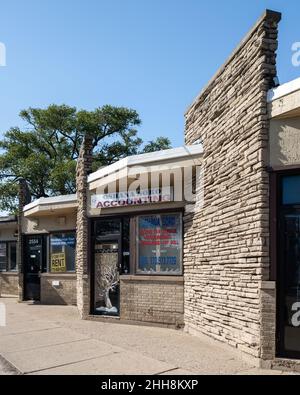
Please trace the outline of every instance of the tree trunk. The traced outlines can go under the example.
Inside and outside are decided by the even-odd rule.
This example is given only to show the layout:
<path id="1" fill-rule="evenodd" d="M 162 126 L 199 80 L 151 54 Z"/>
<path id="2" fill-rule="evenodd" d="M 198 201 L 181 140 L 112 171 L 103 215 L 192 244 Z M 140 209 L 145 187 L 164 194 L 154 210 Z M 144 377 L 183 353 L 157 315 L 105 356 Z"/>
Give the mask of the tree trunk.
<path id="1" fill-rule="evenodd" d="M 109 289 L 107 289 L 106 291 L 105 289 L 104 298 L 105 304 L 108 309 L 111 309 L 113 307 L 109 296 Z"/>

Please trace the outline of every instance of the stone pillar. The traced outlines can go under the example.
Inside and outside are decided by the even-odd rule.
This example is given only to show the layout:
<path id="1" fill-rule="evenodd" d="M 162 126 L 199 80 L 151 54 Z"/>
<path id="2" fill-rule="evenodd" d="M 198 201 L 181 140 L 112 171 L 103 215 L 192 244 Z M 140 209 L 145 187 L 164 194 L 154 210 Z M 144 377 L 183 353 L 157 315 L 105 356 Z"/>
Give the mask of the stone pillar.
<path id="1" fill-rule="evenodd" d="M 270 237 L 269 218 L 269 190 L 268 157 L 269 121 L 267 107 L 267 91 L 273 87 L 276 74 L 277 29 L 281 17 L 279 13 L 267 10 L 257 22 L 240 44 L 203 90 L 186 113 L 186 127 L 185 140 L 187 144 L 203 141 L 204 205 L 192 214 L 186 213 L 184 224 L 185 329 L 194 333 L 200 332 L 227 343 L 257 359 L 267 359 L 272 355 L 275 345 L 275 293 L 274 284 L 268 284 L 270 277 L 269 241 Z"/>
<path id="2" fill-rule="evenodd" d="M 87 135 L 85 137 L 80 150 L 77 166 L 76 177 L 76 183 L 78 204 L 77 217 L 77 232 L 76 255 L 77 290 L 77 305 L 81 318 L 84 319 L 89 315 L 90 309 L 90 297 L 89 274 L 88 259 L 89 261 L 88 240 L 88 200 L 87 202 L 88 194 L 88 175 L 91 171 L 92 161 L 92 138 Z"/>
<path id="3" fill-rule="evenodd" d="M 265 253 L 265 258 L 261 268 L 262 279 L 261 288 L 259 293 L 260 301 L 260 352 L 259 356 L 263 367 L 265 361 L 270 361 L 276 358 L 276 313 L 277 309 L 276 302 L 276 283 L 271 281 L 270 256 L 270 217 L 262 218 L 262 224 L 261 228 L 262 234 L 266 242 L 264 247 Z M 277 74 L 276 67 L 276 52 L 278 45 L 278 24 L 281 19 L 281 14 L 267 11 L 265 16 L 264 25 L 265 34 L 262 39 L 262 49 L 265 59 L 262 69 L 266 82 L 262 87 L 265 94 L 265 100 L 262 108 L 264 113 L 268 113 L 266 96 L 268 89 L 272 88 L 272 77 Z M 269 210 L 265 212 L 270 216 L 270 176 L 267 172 L 265 167 L 263 167 L 261 189 L 265 189 L 268 193 L 267 197 L 268 201 L 264 201 L 264 206 Z M 268 118 L 261 135 L 264 142 L 269 146 L 270 122 Z M 261 156 L 264 165 L 269 165 L 269 150 L 265 146 L 262 151 Z"/>
<path id="4" fill-rule="evenodd" d="M 276 283 L 272 281 L 263 281 L 261 285 L 260 295 L 261 305 L 261 356 L 262 361 L 270 361 L 275 359 L 276 355 Z M 266 365 L 262 362 L 262 367 L 271 367 Z"/>
<path id="5" fill-rule="evenodd" d="M 18 227 L 17 250 L 17 266 L 19 275 L 18 282 L 18 293 L 19 301 L 22 301 L 24 298 L 24 272 L 23 249 L 23 231 L 22 227 L 23 221 L 23 209 L 25 205 L 31 203 L 31 198 L 29 189 L 27 183 L 23 178 L 19 182 L 19 194 L 18 198 L 19 202 L 18 209 Z"/>

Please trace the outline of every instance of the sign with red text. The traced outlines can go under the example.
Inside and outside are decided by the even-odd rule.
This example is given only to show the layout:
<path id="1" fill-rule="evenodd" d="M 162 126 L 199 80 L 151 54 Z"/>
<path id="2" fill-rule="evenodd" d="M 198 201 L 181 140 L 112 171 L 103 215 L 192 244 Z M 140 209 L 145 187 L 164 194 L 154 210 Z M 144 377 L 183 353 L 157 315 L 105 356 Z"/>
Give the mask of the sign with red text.
<path id="1" fill-rule="evenodd" d="M 138 205 L 151 204 L 156 203 L 169 202 L 173 200 L 173 194 L 171 186 L 170 188 L 165 188 L 162 190 L 158 188 L 136 191 L 123 192 L 102 194 L 96 194 L 91 196 L 91 208 L 97 209 L 106 208 L 121 207 L 134 205 Z"/>
<path id="2" fill-rule="evenodd" d="M 137 272 L 141 274 L 154 274 L 165 273 L 177 275 L 181 273 L 182 236 L 182 228 L 181 213 L 167 213 L 165 214 L 150 215 L 138 216 L 138 223 L 137 237 L 138 245 L 138 263 Z"/>

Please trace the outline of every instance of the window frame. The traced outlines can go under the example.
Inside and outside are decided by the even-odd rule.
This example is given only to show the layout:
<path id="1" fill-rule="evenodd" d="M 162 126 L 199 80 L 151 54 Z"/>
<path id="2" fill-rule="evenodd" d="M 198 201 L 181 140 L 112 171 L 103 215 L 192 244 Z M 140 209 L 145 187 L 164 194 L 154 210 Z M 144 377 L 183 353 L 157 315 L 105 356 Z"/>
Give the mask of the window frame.
<path id="1" fill-rule="evenodd" d="M 300 174 L 299 169 L 298 171 L 288 172 L 280 174 L 279 185 L 280 190 L 279 193 L 279 206 L 283 208 L 287 208 L 294 207 L 299 208 L 300 206 L 300 199 L 299 202 L 285 203 L 284 200 L 284 191 L 285 193 L 284 186 L 284 180 L 290 178 L 295 177 L 293 178 L 300 177 Z"/>
<path id="2" fill-rule="evenodd" d="M 5 268 L 4 270 L 0 269 L 0 273 L 16 273 L 18 272 L 17 257 L 17 240 L 2 240 L 1 239 L 0 244 L 5 244 L 6 246 L 6 257 L 5 255 L 6 260 L 5 264 Z M 14 244 L 16 245 L 16 269 L 12 270 L 11 271 L 10 252 L 10 245 L 11 245 Z"/>
<path id="3" fill-rule="evenodd" d="M 76 230 L 59 230 L 57 231 L 52 231 L 48 233 L 48 244 L 47 242 L 48 248 L 48 257 L 47 262 L 48 260 L 48 265 L 47 271 L 49 274 L 56 275 L 62 275 L 75 274 L 76 272 L 76 251 L 77 237 Z M 53 235 L 57 235 L 58 234 L 65 234 L 63 235 L 70 234 L 74 234 L 75 238 L 75 244 L 74 263 L 74 270 L 70 271 L 71 270 L 67 270 L 63 272 L 52 272 L 51 269 L 51 257 L 52 253 L 51 248 L 51 238 Z M 67 262 L 66 265 L 67 267 Z"/>

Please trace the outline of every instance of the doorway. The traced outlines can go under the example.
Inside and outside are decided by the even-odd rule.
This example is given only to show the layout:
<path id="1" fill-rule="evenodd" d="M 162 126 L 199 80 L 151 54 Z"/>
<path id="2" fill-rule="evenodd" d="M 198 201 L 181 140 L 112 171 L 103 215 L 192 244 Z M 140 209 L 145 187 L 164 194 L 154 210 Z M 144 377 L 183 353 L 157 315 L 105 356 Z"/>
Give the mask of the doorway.
<path id="1" fill-rule="evenodd" d="M 26 236 L 24 241 L 25 243 L 25 251 L 24 274 L 24 299 L 29 300 L 40 301 L 40 275 L 43 270 L 45 249 L 44 247 L 45 243 L 45 235 L 38 235 L 36 236 Z"/>
<path id="2" fill-rule="evenodd" d="M 91 278 L 91 314 L 97 315 L 116 316 L 120 316 L 120 275 L 130 274 L 130 216 L 124 217 L 109 217 L 101 219 L 95 219 L 92 223 L 92 255 Z"/>
<path id="3" fill-rule="evenodd" d="M 278 257 L 278 272 L 277 276 L 278 296 L 277 304 L 278 314 L 278 348 L 277 352 L 280 357 L 295 358 L 300 359 L 300 204 L 300 176 L 283 176 L 280 183 L 281 187 L 279 211 L 278 244 L 279 242 Z"/>
<path id="4" fill-rule="evenodd" d="M 119 316 L 119 241 L 117 240 L 108 241 L 99 242 L 95 243 L 94 256 L 95 267 L 94 271 L 95 291 L 94 297 L 95 303 L 95 313 L 100 315 Z"/>

